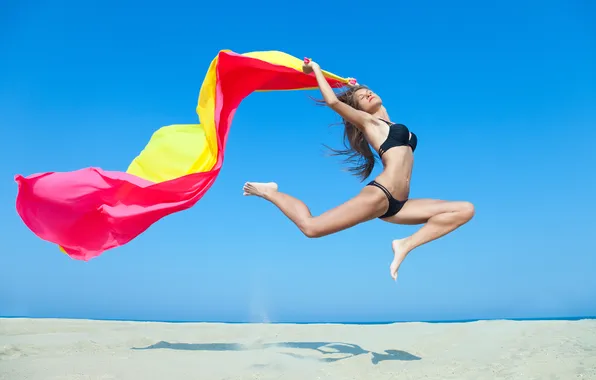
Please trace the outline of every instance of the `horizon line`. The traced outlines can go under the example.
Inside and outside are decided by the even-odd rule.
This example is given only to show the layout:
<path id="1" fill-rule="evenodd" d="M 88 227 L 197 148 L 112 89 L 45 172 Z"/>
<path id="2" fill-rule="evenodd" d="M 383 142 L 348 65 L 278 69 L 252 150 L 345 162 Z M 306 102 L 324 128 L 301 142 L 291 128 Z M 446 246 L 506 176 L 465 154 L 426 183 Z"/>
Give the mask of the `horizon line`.
<path id="1" fill-rule="evenodd" d="M 207 320 L 175 320 L 143 319 L 105 318 L 75 317 L 33 316 L 4 316 L 0 315 L 0 319 L 47 319 L 70 320 L 104 321 L 111 322 L 138 322 L 161 323 L 170 323 L 181 324 L 185 323 L 228 324 L 293 324 L 300 325 L 323 324 L 362 325 L 382 325 L 404 323 L 431 323 L 435 324 L 446 323 L 466 323 L 488 321 L 566 321 L 596 320 L 596 315 L 576 316 L 540 317 L 517 317 L 483 318 L 453 319 L 410 320 L 378 321 L 348 321 L 332 320 L 294 321 L 290 320 L 282 321 L 257 321 Z"/>

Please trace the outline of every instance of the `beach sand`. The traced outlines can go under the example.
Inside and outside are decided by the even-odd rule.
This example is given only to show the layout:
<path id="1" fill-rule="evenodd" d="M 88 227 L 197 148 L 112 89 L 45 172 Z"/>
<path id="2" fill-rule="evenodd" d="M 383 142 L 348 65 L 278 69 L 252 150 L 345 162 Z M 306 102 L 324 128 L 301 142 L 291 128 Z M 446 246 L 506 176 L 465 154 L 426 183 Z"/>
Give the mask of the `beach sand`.
<path id="1" fill-rule="evenodd" d="M 536 379 L 596 379 L 596 320 L 568 321 L 488 321 L 440 324 L 418 323 L 400 323 L 385 325 L 346 325 L 332 324 L 310 325 L 275 324 L 162 323 L 47 319 L 0 319 L 0 380 L 98 379 L 165 380 L 186 379 L 206 380 L 227 379 L 285 379 L 294 380 L 339 379 L 521 379 L 525 380 Z"/>

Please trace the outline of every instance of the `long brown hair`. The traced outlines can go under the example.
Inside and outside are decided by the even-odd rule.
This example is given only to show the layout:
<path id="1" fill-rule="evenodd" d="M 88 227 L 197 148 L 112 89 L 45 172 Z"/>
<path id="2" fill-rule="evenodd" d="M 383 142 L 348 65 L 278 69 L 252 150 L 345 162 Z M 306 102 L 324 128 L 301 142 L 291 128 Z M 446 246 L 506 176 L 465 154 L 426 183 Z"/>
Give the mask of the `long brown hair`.
<path id="1" fill-rule="evenodd" d="M 376 159 L 369 145 L 362 132 L 353 124 L 342 118 L 342 122 L 344 129 L 343 142 L 346 149 L 336 149 L 326 146 L 332 152 L 331 155 L 335 156 L 346 155 L 344 162 L 353 164 L 347 170 L 357 176 L 363 181 L 370 175 L 374 167 Z M 355 92 L 361 89 L 368 89 L 368 87 L 362 85 L 358 85 L 349 88 L 343 92 L 336 95 L 338 100 L 356 109 L 360 109 L 356 97 L 354 96 Z M 326 106 L 324 100 L 314 99 L 318 105 Z"/>

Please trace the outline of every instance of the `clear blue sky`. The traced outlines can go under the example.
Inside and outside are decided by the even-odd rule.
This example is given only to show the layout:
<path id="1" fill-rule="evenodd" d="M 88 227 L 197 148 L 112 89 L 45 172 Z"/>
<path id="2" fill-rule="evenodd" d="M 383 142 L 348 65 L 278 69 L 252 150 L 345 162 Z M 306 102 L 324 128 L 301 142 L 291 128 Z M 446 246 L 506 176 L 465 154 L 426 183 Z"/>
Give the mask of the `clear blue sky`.
<path id="1" fill-rule="evenodd" d="M 457 1 L 297 2 L 292 6 L 234 1 L 202 2 L 172 0 L 162 7 L 141 1 L 63 1 L 57 2 L 7 2 L 0 16 L 0 123 L 2 127 L 0 209 L 3 243 L 0 259 L 0 315 L 214 321 L 375 321 L 596 315 L 596 253 L 594 248 L 596 107 L 596 7 L 590 1 Z M 307 240 L 279 211 L 265 201 L 241 196 L 244 181 L 278 181 L 281 189 L 304 200 L 317 215 L 351 197 L 364 185 L 344 171 L 338 158 L 326 157 L 323 143 L 340 147 L 342 131 L 333 112 L 313 105 L 307 96 L 320 93 L 303 91 L 253 94 L 242 103 L 233 122 L 222 173 L 213 187 L 193 209 L 164 218 L 131 243 L 88 262 L 74 261 L 30 232 L 16 214 L 14 174 L 72 170 L 89 166 L 124 171 L 156 129 L 166 124 L 196 122 L 195 108 L 198 92 L 209 63 L 221 48 L 237 51 L 281 50 L 299 57 L 311 56 L 326 69 L 369 85 L 382 96 L 393 120 L 408 125 L 419 137 L 411 196 L 472 201 L 478 213 L 471 223 L 447 237 L 415 250 L 405 261 L 396 284 L 389 278 L 390 241 L 411 234 L 417 227 L 402 227 L 374 221 L 323 239 Z"/>

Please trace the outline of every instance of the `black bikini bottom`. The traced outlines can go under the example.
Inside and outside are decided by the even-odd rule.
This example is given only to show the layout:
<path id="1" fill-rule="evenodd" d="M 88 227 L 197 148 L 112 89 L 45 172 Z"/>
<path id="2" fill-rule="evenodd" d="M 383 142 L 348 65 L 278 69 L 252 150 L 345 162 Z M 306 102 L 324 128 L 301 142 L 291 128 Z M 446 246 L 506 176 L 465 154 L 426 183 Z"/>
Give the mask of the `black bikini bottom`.
<path id="1" fill-rule="evenodd" d="M 375 186 L 381 189 L 385 194 L 389 202 L 388 211 L 387 209 L 386 213 L 379 217 L 381 219 L 390 217 L 397 214 L 403 207 L 407 201 L 407 199 L 402 201 L 395 199 L 391 194 L 384 186 L 373 180 L 366 185 L 369 186 Z"/>

